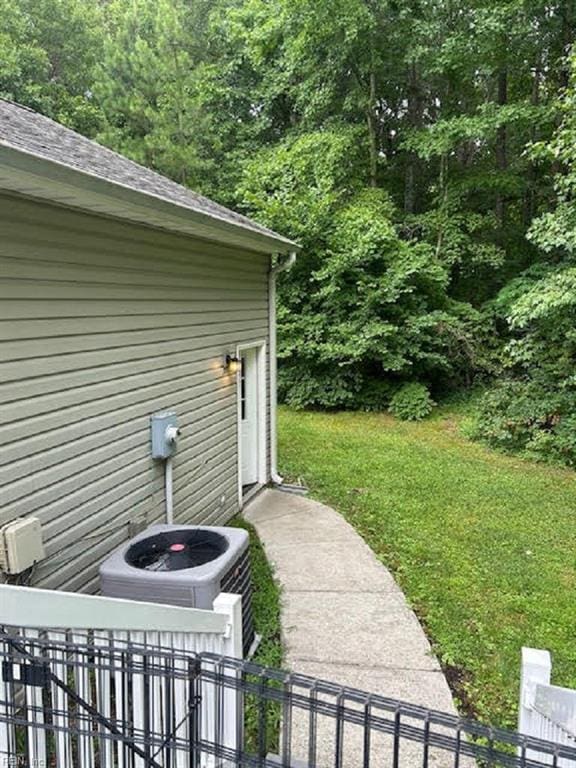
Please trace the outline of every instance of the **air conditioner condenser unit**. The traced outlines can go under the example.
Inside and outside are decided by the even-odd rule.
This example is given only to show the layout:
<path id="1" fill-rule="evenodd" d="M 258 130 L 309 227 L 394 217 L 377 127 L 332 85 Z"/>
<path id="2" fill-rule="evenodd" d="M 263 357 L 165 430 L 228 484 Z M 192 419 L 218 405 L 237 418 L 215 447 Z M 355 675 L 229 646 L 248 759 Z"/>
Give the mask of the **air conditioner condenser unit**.
<path id="1" fill-rule="evenodd" d="M 242 529 L 227 527 L 153 525 L 114 551 L 100 566 L 100 588 L 105 596 L 212 610 L 213 600 L 223 591 L 242 595 L 243 635 L 244 655 L 248 653 L 254 639 L 254 631 L 248 533 Z"/>

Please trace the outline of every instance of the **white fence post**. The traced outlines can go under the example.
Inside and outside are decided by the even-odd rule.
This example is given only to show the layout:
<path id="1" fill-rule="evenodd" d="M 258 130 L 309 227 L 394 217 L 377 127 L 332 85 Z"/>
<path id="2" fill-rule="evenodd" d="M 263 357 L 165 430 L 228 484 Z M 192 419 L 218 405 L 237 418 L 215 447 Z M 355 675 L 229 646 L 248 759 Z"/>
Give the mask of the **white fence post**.
<path id="1" fill-rule="evenodd" d="M 576 745 L 576 691 L 551 684 L 551 657 L 548 651 L 529 648 L 522 648 L 521 684 L 518 731 L 522 734 L 547 741 L 559 746 L 568 747 L 573 750 Z M 527 749 L 525 757 L 530 760 L 534 760 L 547 765 L 555 764 L 560 768 L 574 768 L 576 764 L 576 755 L 558 758 L 552 751 L 542 752 L 532 749 Z M 522 755 L 522 750 L 518 749 L 518 754 Z"/>
<path id="2" fill-rule="evenodd" d="M 542 738 L 538 726 L 538 716 L 534 709 L 536 690 L 538 684 L 550 685 L 552 664 L 550 653 L 544 650 L 522 647 L 521 666 L 520 693 L 518 729 L 519 733 L 526 735 Z"/>
<path id="3" fill-rule="evenodd" d="M 229 657 L 242 659 L 243 655 L 243 638 L 242 615 L 242 599 L 240 594 L 220 593 L 214 601 L 213 606 L 215 612 L 227 616 L 229 623 L 229 627 L 224 639 L 223 648 L 223 654 Z"/>
<path id="4" fill-rule="evenodd" d="M 212 692 L 219 715 L 205 736 L 212 737 L 215 744 L 239 755 L 242 748 L 243 734 L 239 724 L 243 718 L 243 698 L 239 687 L 242 675 L 241 671 L 233 669 L 229 664 L 219 670 L 217 662 L 214 666 L 214 671 L 227 677 L 232 684 L 224 685 L 224 680 L 219 681 Z M 243 641 L 242 600 L 241 595 L 225 593 L 221 593 L 213 602 L 214 611 L 227 617 L 229 624 L 222 645 L 222 652 L 225 656 L 238 659 L 243 659 Z M 206 761 L 205 768 L 213 768 L 211 766 L 239 764 L 240 760 L 226 760 Z"/>

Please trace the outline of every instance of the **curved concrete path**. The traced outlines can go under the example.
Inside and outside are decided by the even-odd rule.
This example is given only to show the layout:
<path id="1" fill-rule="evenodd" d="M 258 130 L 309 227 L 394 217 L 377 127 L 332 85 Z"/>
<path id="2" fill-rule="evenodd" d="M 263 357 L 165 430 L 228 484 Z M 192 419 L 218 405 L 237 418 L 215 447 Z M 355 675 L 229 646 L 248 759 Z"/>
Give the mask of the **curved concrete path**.
<path id="1" fill-rule="evenodd" d="M 282 589 L 282 620 L 287 666 L 294 671 L 450 713 L 456 714 L 449 687 L 422 628 L 391 575 L 351 526 L 333 509 L 305 497 L 267 489 L 254 499 L 244 510 L 244 516 L 256 528 Z"/>

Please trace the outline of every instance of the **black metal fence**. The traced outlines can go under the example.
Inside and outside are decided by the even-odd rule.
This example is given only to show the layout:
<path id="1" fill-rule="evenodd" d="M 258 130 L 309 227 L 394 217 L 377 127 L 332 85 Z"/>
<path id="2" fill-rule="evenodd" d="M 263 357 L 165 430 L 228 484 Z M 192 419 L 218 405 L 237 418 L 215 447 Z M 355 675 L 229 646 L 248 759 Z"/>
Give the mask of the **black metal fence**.
<path id="1" fill-rule="evenodd" d="M 135 637 L 119 639 L 108 634 L 4 630 L 0 635 L 0 766 L 24 766 L 31 768 L 214 768 L 218 766 L 250 766 L 256 768 L 388 768 L 436 768 L 480 765 L 534 768 L 544 765 L 576 767 L 576 750 L 529 738 L 395 700 L 303 676 L 209 654 L 189 655 L 170 647 L 170 636 L 158 634 L 158 643 L 142 645 Z"/>

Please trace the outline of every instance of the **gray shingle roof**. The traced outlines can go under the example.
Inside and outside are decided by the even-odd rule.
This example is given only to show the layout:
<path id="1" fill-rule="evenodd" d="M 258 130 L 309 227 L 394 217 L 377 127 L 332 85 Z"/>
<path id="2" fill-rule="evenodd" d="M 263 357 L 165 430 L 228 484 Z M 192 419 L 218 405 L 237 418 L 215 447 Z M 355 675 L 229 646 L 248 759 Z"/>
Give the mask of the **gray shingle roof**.
<path id="1" fill-rule="evenodd" d="M 287 239 L 249 219 L 194 192 L 151 170 L 140 165 L 105 147 L 26 107 L 0 99 L 0 143 L 100 178 L 164 200 L 185 209 L 204 214 L 241 228 L 286 242 Z"/>

